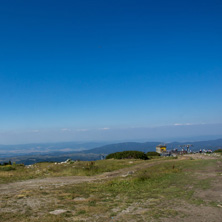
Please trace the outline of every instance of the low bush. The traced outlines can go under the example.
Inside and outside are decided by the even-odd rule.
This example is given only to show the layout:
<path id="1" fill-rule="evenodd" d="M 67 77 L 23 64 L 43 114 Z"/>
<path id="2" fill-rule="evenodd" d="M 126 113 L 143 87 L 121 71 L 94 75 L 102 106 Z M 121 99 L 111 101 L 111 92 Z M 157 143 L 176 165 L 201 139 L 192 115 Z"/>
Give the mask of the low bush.
<path id="1" fill-rule="evenodd" d="M 143 152 L 139 151 L 122 151 L 124 152 L 120 152 L 112 153 L 106 156 L 106 159 L 113 159 L 111 158 L 118 159 L 141 159 L 146 160 L 148 159 L 147 155 Z"/>
<path id="2" fill-rule="evenodd" d="M 213 152 L 221 152 L 222 154 L 222 149 L 218 149 Z"/>
<path id="3" fill-rule="evenodd" d="M 152 151 L 154 152 L 147 152 L 147 156 L 149 157 L 150 156 L 160 156 L 160 154 L 156 152 Z"/>
<path id="4" fill-rule="evenodd" d="M 16 168 L 11 165 L 7 165 L 3 166 L 0 166 L 0 171 L 7 171 L 16 170 L 14 169 Z"/>

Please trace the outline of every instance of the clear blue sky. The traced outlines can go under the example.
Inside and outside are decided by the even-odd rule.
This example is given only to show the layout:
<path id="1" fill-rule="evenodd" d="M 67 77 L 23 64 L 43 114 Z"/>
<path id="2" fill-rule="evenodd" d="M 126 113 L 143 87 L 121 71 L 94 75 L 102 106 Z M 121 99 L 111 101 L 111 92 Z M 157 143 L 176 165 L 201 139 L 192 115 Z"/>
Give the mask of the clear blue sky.
<path id="1" fill-rule="evenodd" d="M 15 131 L 50 129 L 63 129 L 63 132 L 70 129 L 84 130 L 105 128 L 152 127 L 179 124 L 217 124 L 222 122 L 222 2 L 213 0 L 162 1 L 158 0 L 134 1 L 129 0 L 61 1 L 52 0 L 21 1 L 0 1 L 0 133 Z"/>

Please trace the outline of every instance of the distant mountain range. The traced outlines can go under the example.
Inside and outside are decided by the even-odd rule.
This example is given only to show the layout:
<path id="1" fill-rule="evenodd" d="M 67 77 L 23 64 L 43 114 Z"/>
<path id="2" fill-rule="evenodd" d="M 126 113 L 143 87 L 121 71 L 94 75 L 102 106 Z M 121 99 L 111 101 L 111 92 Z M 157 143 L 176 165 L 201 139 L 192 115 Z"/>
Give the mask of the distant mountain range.
<path id="1" fill-rule="evenodd" d="M 119 152 L 127 150 L 136 150 L 146 152 L 153 150 L 155 150 L 155 147 L 161 142 L 147 142 L 143 143 L 135 142 L 124 142 L 126 143 L 121 143 L 105 145 L 103 146 L 88 150 L 81 151 L 84 153 L 105 154 L 109 154 L 115 152 Z"/>
<path id="2" fill-rule="evenodd" d="M 36 144 L 14 145 L 0 145 L 0 163 L 10 160 L 13 162 L 31 164 L 38 162 L 47 161 L 56 161 L 60 162 L 70 158 L 74 160 L 96 160 L 101 158 L 101 155 L 106 155 L 114 152 L 118 152 L 126 150 L 134 150 L 146 152 L 150 151 L 154 151 L 157 145 L 161 144 L 161 142 L 147 142 L 143 143 L 135 142 L 129 142 L 109 144 L 105 142 L 78 143 L 76 142 L 65 142 L 63 143 L 58 143 Z M 218 139 L 214 140 L 192 142 L 174 142 L 166 144 L 168 150 L 176 148 L 180 149 L 180 145 L 191 144 L 194 146 L 190 148 L 194 151 L 197 151 L 201 149 L 210 149 L 214 150 L 217 149 L 222 148 L 222 139 Z"/>
<path id="3" fill-rule="evenodd" d="M 143 143 L 133 142 L 125 142 L 127 143 L 122 143 L 112 144 L 106 145 L 92 149 L 82 151 L 82 153 L 104 154 L 109 154 L 115 152 L 120 152 L 126 150 L 136 150 L 146 152 L 151 151 L 155 151 L 156 146 L 162 143 L 160 142 L 147 142 Z M 177 142 L 167 143 L 167 148 L 168 150 L 176 148 L 180 148 L 180 145 L 192 144 L 194 146 L 190 148 L 195 151 L 196 151 L 200 149 L 217 149 L 222 148 L 222 139 L 218 139 L 216 140 L 203 141 L 191 142 Z"/>

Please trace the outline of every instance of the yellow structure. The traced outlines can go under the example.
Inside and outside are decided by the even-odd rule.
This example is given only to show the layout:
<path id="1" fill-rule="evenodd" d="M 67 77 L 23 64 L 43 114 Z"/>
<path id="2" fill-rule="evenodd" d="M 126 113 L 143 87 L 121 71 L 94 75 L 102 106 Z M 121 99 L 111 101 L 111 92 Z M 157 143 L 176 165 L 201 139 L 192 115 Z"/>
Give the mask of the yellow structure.
<path id="1" fill-rule="evenodd" d="M 162 154 L 160 153 L 166 152 L 166 145 L 159 145 L 157 146 L 156 147 L 156 152 Z"/>

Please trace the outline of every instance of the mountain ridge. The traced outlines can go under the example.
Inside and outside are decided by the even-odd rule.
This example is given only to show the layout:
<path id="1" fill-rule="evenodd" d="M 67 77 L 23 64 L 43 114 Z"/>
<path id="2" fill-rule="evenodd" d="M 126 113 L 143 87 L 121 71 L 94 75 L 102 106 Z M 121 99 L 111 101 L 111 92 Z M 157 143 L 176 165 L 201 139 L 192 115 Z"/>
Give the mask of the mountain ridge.
<path id="1" fill-rule="evenodd" d="M 83 153 L 105 154 L 109 154 L 115 152 L 120 152 L 126 150 L 136 150 L 146 152 L 151 151 L 155 151 L 156 146 L 162 143 L 163 144 L 162 142 L 147 142 L 143 143 L 135 142 L 126 142 L 124 143 L 109 144 L 101 147 L 97 147 L 89 150 L 84 150 Z M 200 149 L 217 149 L 222 147 L 222 139 L 217 139 L 215 140 L 200 141 L 192 142 L 178 142 L 166 143 L 167 147 L 167 149 L 170 149 L 179 148 L 179 144 L 180 145 L 192 144 L 193 146 L 191 149 L 196 151 Z"/>

